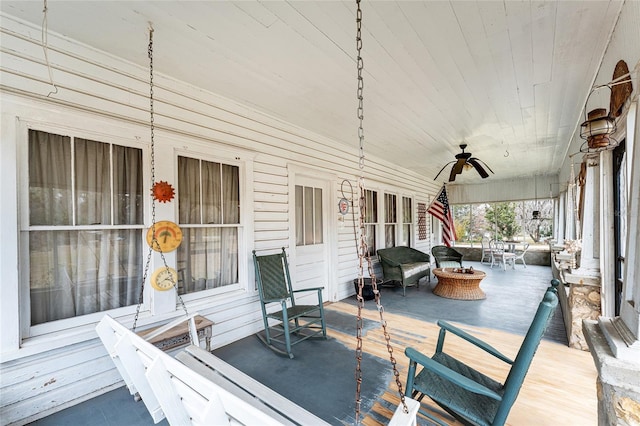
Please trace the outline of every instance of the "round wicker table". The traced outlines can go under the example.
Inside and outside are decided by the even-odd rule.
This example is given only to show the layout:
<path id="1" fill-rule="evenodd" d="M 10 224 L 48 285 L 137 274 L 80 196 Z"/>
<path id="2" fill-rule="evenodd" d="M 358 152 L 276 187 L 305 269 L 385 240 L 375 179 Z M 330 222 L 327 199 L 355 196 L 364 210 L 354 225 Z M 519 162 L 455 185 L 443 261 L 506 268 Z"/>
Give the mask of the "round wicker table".
<path id="1" fill-rule="evenodd" d="M 476 300 L 485 299 L 486 295 L 480 287 L 480 283 L 486 275 L 484 272 L 475 270 L 471 273 L 464 273 L 454 272 L 454 268 L 437 268 L 433 270 L 433 274 L 437 277 L 438 281 L 437 285 L 433 288 L 433 293 L 439 296 L 447 298 L 465 300 Z"/>

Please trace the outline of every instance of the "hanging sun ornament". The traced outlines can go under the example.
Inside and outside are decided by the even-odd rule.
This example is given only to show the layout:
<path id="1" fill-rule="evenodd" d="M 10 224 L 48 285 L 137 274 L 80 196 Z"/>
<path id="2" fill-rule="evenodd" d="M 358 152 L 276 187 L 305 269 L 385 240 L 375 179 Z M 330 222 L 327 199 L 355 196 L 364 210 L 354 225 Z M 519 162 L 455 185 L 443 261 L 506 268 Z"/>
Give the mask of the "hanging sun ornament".
<path id="1" fill-rule="evenodd" d="M 153 198 L 158 201 L 163 203 L 171 201 L 175 196 L 175 192 L 174 188 L 170 184 L 165 181 L 156 182 L 153 186 L 152 191 Z"/>

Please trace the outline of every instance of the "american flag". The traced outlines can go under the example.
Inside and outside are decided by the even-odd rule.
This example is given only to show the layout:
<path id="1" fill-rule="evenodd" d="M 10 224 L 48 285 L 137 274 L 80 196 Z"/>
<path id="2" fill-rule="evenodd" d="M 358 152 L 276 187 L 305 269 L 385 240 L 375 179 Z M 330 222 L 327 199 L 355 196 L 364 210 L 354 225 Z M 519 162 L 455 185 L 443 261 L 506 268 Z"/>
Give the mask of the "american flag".
<path id="1" fill-rule="evenodd" d="M 444 185 L 436 198 L 431 203 L 427 211 L 430 214 L 434 216 L 442 222 L 443 234 L 443 239 L 444 243 L 447 247 L 451 247 L 452 243 L 457 239 L 457 235 L 455 229 L 453 217 L 448 200 L 445 187 Z"/>

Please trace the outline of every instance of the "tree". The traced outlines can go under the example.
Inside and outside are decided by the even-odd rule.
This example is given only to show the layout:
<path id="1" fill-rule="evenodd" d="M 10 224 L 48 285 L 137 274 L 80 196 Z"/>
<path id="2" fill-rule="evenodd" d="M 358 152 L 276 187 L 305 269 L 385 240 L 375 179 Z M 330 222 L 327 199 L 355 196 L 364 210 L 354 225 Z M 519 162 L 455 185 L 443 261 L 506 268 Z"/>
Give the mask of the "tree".
<path id="1" fill-rule="evenodd" d="M 457 241 L 468 241 L 471 233 L 470 222 L 469 217 L 470 205 L 454 205 L 456 206 L 451 206 L 453 209 L 454 224 L 457 236 Z"/>
<path id="2" fill-rule="evenodd" d="M 487 221 L 491 223 L 495 233 L 494 239 L 512 239 L 520 230 L 516 217 L 516 203 L 496 203 L 487 207 L 485 214 Z"/>
<path id="3" fill-rule="evenodd" d="M 522 216 L 525 230 L 534 242 L 539 242 L 544 238 L 552 235 L 553 200 L 547 199 L 526 201 L 523 204 Z M 538 210 L 538 217 L 534 218 L 533 212 Z"/>

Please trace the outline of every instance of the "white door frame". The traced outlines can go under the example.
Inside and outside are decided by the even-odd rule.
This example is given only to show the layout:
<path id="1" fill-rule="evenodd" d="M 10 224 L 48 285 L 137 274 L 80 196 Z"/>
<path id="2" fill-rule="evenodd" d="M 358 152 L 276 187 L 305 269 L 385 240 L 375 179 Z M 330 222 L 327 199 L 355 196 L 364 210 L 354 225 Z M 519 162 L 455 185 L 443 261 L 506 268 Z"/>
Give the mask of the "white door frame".
<path id="1" fill-rule="evenodd" d="M 337 248 L 337 226 L 336 222 L 337 214 L 336 182 L 337 178 L 332 174 L 322 170 L 295 164 L 288 164 L 289 200 L 289 247 L 290 265 L 296 265 L 296 255 L 295 214 L 295 187 L 299 178 L 310 178 L 319 183 L 318 187 L 323 187 L 323 209 L 324 239 L 325 243 L 324 256 L 326 263 L 326 272 L 327 281 L 324 285 L 326 297 L 324 301 L 337 301 L 337 281 L 338 277 L 337 270 L 338 259 Z M 291 274 L 296 274 L 293 269 Z M 296 280 L 294 275 L 291 280 Z M 336 208 L 332 209 L 335 203 Z"/>

